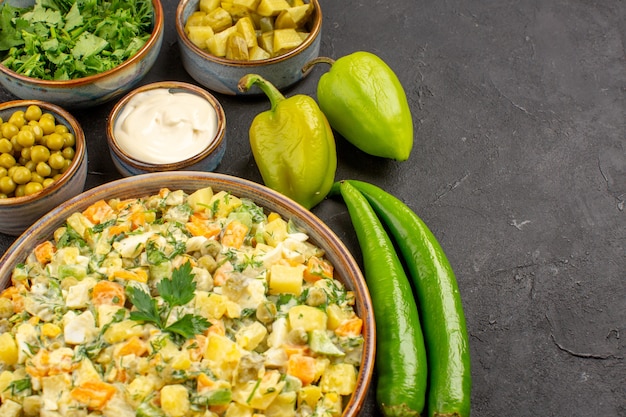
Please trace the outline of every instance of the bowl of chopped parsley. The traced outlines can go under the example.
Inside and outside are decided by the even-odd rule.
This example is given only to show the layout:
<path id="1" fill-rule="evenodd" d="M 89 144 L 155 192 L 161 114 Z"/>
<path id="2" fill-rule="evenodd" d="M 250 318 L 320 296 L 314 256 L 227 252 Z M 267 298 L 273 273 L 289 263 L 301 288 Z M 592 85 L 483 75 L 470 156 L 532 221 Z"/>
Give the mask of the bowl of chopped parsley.
<path id="1" fill-rule="evenodd" d="M 0 5 L 0 84 L 8 91 L 19 98 L 42 100 L 70 108 L 91 107 L 117 98 L 135 86 L 153 66 L 161 49 L 164 27 L 162 6 L 159 0 L 5 0 Z"/>

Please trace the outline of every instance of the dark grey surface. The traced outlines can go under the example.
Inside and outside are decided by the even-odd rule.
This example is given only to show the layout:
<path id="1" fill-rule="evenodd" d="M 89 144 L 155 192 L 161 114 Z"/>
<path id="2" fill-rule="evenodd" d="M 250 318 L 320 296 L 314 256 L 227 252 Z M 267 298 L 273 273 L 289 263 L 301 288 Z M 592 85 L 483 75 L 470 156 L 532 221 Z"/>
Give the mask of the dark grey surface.
<path id="1" fill-rule="evenodd" d="M 473 372 L 472 416 L 626 416 L 626 244 L 626 58 L 626 4 L 623 0 L 591 1 L 578 0 L 492 1 L 357 1 L 321 0 L 324 16 L 321 54 L 336 58 L 360 49 L 378 53 L 395 71 L 406 89 L 415 120 L 415 147 L 409 161 L 401 163 L 369 157 L 337 136 L 339 164 L 336 179 L 356 178 L 376 183 L 404 200 L 426 221 L 445 249 L 456 272 L 464 303 L 470 337 Z M 261 182 L 247 140 L 248 127 L 255 114 L 269 108 L 266 100 L 219 96 L 227 115 L 228 150 L 217 171 Z M 88 138 L 89 172 L 87 188 L 118 178 L 107 151 L 104 128 L 111 105 L 75 112 Z M 179 64 L 173 19 L 176 2 L 165 0 L 166 36 L 158 63 L 142 83 L 170 79 L 192 81 Z M 361 255 L 344 205 L 328 199 L 313 210 L 350 246 L 359 262 Z M 327 69 L 320 67 L 287 94 L 303 93 L 315 96 L 316 80 Z M 363 417 L 377 415 L 370 398 L 363 411 Z M 0 252 L 4 252 L 14 239 L 0 235 Z M 0 91 L 3 101 L 13 97 Z"/>

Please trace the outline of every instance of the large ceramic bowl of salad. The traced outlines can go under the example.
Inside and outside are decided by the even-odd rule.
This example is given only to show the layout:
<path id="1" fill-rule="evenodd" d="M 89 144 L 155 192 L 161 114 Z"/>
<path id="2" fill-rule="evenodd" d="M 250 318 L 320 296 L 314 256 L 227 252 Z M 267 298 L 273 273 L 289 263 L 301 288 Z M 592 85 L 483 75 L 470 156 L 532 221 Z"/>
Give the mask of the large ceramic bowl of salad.
<path id="1" fill-rule="evenodd" d="M 262 185 L 222 174 L 181 171 L 130 176 L 89 190 L 47 214 L 15 241 L 0 261 L 0 410 L 3 416 L 41 415 L 47 410 L 55 415 L 148 416 L 194 416 L 311 415 L 357 416 L 364 401 L 373 372 L 375 337 L 371 300 L 357 262 L 337 236 L 311 212 Z"/>
<path id="2" fill-rule="evenodd" d="M 160 0 L 105 0 L 96 2 L 68 0 L 5 0 L 0 3 L 0 12 L 2 27 L 0 34 L 0 84 L 17 98 L 42 100 L 69 108 L 91 107 L 109 101 L 122 95 L 138 83 L 153 66 L 161 49 L 164 31 L 163 11 Z"/>

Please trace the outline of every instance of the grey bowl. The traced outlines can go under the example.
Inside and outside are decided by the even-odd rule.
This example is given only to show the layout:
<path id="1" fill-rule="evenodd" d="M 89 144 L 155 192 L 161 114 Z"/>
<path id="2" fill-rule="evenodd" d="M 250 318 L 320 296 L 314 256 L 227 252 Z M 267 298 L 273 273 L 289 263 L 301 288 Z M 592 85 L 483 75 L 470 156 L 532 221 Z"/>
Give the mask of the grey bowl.
<path id="1" fill-rule="evenodd" d="M 136 198 L 158 193 L 163 187 L 172 190 L 180 189 L 190 192 L 210 185 L 215 191 L 227 191 L 239 197 L 250 199 L 270 213 L 275 212 L 292 221 L 299 227 L 305 230 L 313 243 L 324 250 L 325 255 L 334 266 L 337 278 L 350 290 L 355 294 L 355 311 L 363 320 L 364 344 L 355 391 L 344 406 L 342 417 L 357 417 L 365 401 L 372 378 L 375 358 L 375 326 L 372 303 L 367 286 L 357 262 L 341 240 L 329 227 L 311 212 L 283 195 L 264 186 L 241 178 L 215 173 L 185 172 L 169 172 L 134 176 L 115 181 L 93 188 L 66 202 L 46 215 L 19 237 L 0 259 L 0 291 L 10 284 L 11 271 L 40 243 L 51 238 L 54 232 L 72 213 L 83 211 L 92 204 L 100 200 Z"/>
<path id="2" fill-rule="evenodd" d="M 141 86 L 126 94 L 113 108 L 108 118 L 106 132 L 110 154 L 116 168 L 123 176 L 127 176 L 157 172 L 186 170 L 199 171 L 214 171 L 222 160 L 226 147 L 226 117 L 223 108 L 218 100 L 211 94 L 202 88 L 192 84 L 175 81 L 162 81 Z M 139 93 L 155 89 L 167 89 L 173 92 L 186 92 L 200 96 L 210 103 L 215 110 L 217 117 L 217 130 L 214 140 L 205 148 L 200 150 L 192 157 L 177 162 L 157 164 L 142 161 L 124 151 L 120 146 L 115 136 L 115 126 L 121 113 L 128 102 Z"/>
<path id="3" fill-rule="evenodd" d="M 85 108 L 95 106 L 112 100 L 122 95 L 138 83 L 154 65 L 161 49 L 164 31 L 164 16 L 160 0 L 152 0 L 154 12 L 153 21 L 153 32 L 147 43 L 132 57 L 115 68 L 98 74 L 82 78 L 63 81 L 37 79 L 19 74 L 0 64 L 0 83 L 4 88 L 17 97 L 23 99 L 35 99 L 50 102 L 66 108 Z M 33 5 L 35 0 L 3 0 L 14 6 L 25 7 Z"/>
<path id="4" fill-rule="evenodd" d="M 79 194 L 83 191 L 87 176 L 87 169 L 88 163 L 86 142 L 83 130 L 76 119 L 72 115 L 62 108 L 53 104 L 35 100 L 17 100 L 0 104 L 0 117 L 6 121 L 14 111 L 20 110 L 25 111 L 29 105 L 37 105 L 44 111 L 54 114 L 57 124 L 63 124 L 75 135 L 76 141 L 74 158 L 68 170 L 55 182 L 38 193 L 26 196 L 0 199 L 0 233 L 16 236 L 20 234 L 43 215 L 69 199 Z"/>
<path id="5" fill-rule="evenodd" d="M 310 0 L 315 8 L 310 36 L 300 46 L 282 55 L 267 59 L 255 61 L 237 61 L 215 56 L 199 48 L 190 41 L 185 33 L 185 23 L 190 15 L 198 9 L 199 0 L 181 0 L 176 11 L 176 29 L 183 67 L 193 79 L 210 90 L 227 95 L 251 95 L 260 94 L 261 90 L 255 86 L 247 92 L 238 91 L 237 84 L 241 77 L 249 73 L 259 74 L 280 89 L 284 89 L 296 83 L 306 76 L 310 71 L 303 73 L 302 69 L 305 64 L 319 55 L 322 29 L 322 13 L 318 0 Z"/>

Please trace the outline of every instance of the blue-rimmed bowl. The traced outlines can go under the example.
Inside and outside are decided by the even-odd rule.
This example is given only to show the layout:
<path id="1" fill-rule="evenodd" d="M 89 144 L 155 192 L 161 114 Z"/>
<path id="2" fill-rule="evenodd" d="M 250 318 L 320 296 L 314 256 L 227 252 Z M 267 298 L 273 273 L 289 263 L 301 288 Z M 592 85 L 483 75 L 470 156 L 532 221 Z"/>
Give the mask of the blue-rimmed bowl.
<path id="1" fill-rule="evenodd" d="M 322 27 L 322 12 L 318 0 L 309 0 L 314 8 L 310 33 L 302 44 L 282 55 L 263 60 L 251 61 L 232 60 L 215 56 L 201 49 L 190 41 L 185 32 L 185 25 L 191 14 L 198 10 L 200 0 L 181 0 L 178 5 L 176 13 L 176 28 L 182 63 L 185 69 L 193 79 L 210 90 L 227 95 L 252 95 L 261 93 L 260 89 L 254 85 L 248 92 L 242 92 L 238 90 L 237 83 L 243 76 L 249 73 L 259 74 L 280 89 L 284 89 L 296 83 L 306 76 L 310 71 L 305 72 L 301 71 L 305 64 L 319 55 Z"/>
<path id="2" fill-rule="evenodd" d="M 79 194 L 83 191 L 87 176 L 88 161 L 86 143 L 84 133 L 78 121 L 66 110 L 53 104 L 36 100 L 17 100 L 0 103 L 0 117 L 4 120 L 8 120 L 12 113 L 20 110 L 24 111 L 31 105 L 38 105 L 45 112 L 55 115 L 56 124 L 64 124 L 75 137 L 75 154 L 71 164 L 62 176 L 50 185 L 39 192 L 28 196 L 5 198 L 0 199 L 0 233 L 16 236 L 20 234 L 34 223 L 43 215 L 69 199 Z"/>
<path id="3" fill-rule="evenodd" d="M 162 81 L 141 86 L 131 91 L 118 101 L 112 109 L 108 118 L 106 132 L 110 155 L 117 170 L 124 176 L 152 173 L 156 172 L 189 170 L 196 171 L 214 171 L 222 160 L 226 147 L 226 117 L 223 108 L 218 100 L 210 93 L 201 87 L 188 83 L 176 81 Z M 216 130 L 213 140 L 205 147 L 199 148 L 193 156 L 176 162 L 166 163 L 154 163 L 143 160 L 137 155 L 130 154 L 115 136 L 116 127 L 124 110 L 131 100 L 139 94 L 158 89 L 162 89 L 173 93 L 180 92 L 191 93 L 204 99 L 214 108 L 216 116 Z M 171 145 L 175 147 L 177 138 L 171 137 Z M 158 140 L 152 137 L 143 140 Z"/>
<path id="4" fill-rule="evenodd" d="M 83 108 L 90 107 L 104 103 L 119 97 L 132 88 L 145 76 L 155 63 L 161 49 L 164 31 L 164 18 L 162 6 L 160 0 L 152 0 L 152 5 L 154 10 L 152 35 L 143 47 L 133 56 L 118 66 L 114 68 L 98 74 L 82 78 L 62 81 L 54 80 L 44 80 L 21 75 L 0 64 L 0 84 L 12 94 L 21 99 L 35 99 L 50 102 L 66 108 Z M 3 0 L 7 3 L 17 7 L 28 7 L 34 4 L 34 0 Z"/>

